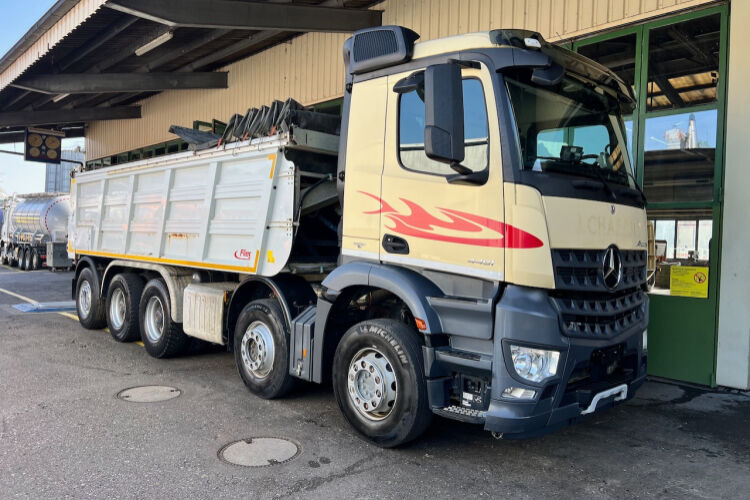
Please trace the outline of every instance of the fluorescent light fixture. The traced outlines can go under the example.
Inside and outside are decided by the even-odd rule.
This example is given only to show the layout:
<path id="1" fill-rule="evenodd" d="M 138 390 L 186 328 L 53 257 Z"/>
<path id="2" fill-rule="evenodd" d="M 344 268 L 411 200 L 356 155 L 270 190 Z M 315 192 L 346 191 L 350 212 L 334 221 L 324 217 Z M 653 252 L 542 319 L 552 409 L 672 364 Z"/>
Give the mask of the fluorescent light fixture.
<path id="1" fill-rule="evenodd" d="M 52 101 L 56 103 L 66 98 L 71 94 L 68 93 L 63 93 L 65 94 L 60 94 L 53 98 Z"/>
<path id="2" fill-rule="evenodd" d="M 135 53 L 137 56 L 141 56 L 159 46 L 167 42 L 173 38 L 173 32 L 170 31 L 163 34 L 149 42 L 140 47 L 135 50 Z"/>

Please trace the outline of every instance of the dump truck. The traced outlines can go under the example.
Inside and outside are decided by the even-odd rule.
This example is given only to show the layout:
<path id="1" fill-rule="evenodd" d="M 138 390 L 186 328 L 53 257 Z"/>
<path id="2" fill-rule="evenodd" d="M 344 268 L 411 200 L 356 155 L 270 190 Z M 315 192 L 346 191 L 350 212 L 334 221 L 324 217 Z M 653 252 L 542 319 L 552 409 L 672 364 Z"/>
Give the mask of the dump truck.
<path id="1" fill-rule="evenodd" d="M 335 130 L 315 125 L 326 120 L 280 119 L 282 104 L 234 116 L 222 138 L 195 138 L 191 151 L 78 173 L 73 180 L 69 255 L 77 261 L 72 288 L 81 325 L 91 329 L 107 325 L 116 341 L 141 340 L 150 356 L 167 357 L 181 354 L 192 337 L 233 351 L 240 378 L 251 392 L 263 398 L 283 397 L 297 382 L 330 383 L 342 414 L 359 434 L 385 448 L 418 438 L 436 415 L 483 426 L 496 437 L 524 438 L 555 430 L 631 398 L 646 377 L 648 302 L 646 291 L 647 229 L 644 197 L 633 177 L 623 119 L 634 107 L 632 91 L 609 69 L 523 30 L 497 30 L 416 43 L 419 35 L 405 27 L 387 26 L 357 32 L 343 45 L 346 76 L 342 115 Z"/>
<path id="2" fill-rule="evenodd" d="M 3 220 L 0 232 L 0 262 L 28 271 L 48 267 L 53 270 L 70 267 L 72 262 L 67 255 L 67 235 L 70 212 L 69 194 L 65 193 L 32 193 L 12 195 L 3 202 Z"/>

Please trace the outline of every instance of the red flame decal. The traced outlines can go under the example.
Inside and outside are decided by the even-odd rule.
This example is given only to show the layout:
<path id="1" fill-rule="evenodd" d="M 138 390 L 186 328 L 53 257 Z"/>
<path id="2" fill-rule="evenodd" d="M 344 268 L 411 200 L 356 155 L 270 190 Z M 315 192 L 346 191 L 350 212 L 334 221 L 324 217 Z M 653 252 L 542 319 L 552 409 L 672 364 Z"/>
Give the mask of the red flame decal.
<path id="1" fill-rule="evenodd" d="M 437 207 L 441 215 L 447 219 L 436 217 L 415 202 L 403 198 L 399 198 L 410 210 L 409 214 L 400 213 L 384 200 L 372 194 L 363 191 L 359 192 L 376 200 L 380 203 L 380 209 L 362 212 L 366 214 L 382 214 L 388 218 L 389 224 L 385 227 L 398 234 L 425 239 L 469 245 L 504 248 L 525 249 L 542 247 L 543 243 L 540 239 L 529 233 L 500 221 L 457 210 Z M 467 237 L 442 234 L 434 230 L 443 229 L 452 231 L 468 233 L 480 233 L 486 229 L 493 231 L 497 236 L 484 238 L 465 236 Z"/>

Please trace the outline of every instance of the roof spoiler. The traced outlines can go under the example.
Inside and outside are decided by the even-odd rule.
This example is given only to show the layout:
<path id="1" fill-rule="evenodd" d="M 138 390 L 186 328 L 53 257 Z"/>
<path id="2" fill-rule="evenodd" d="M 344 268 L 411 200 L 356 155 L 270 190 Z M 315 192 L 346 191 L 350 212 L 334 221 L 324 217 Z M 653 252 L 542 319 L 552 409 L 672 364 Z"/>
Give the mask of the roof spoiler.
<path id="1" fill-rule="evenodd" d="M 409 61 L 413 55 L 414 43 L 421 36 L 413 30 L 400 26 L 383 26 L 356 31 L 345 43 L 344 50 L 345 60 L 348 55 L 348 72 L 352 75 L 364 73 Z"/>

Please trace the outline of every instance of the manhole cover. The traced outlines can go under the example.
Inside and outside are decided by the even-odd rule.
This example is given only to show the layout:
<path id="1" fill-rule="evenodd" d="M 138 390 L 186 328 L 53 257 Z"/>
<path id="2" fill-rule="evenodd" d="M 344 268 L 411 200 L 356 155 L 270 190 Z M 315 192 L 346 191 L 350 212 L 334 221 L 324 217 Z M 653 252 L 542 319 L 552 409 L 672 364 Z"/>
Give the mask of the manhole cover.
<path id="1" fill-rule="evenodd" d="M 143 403 L 148 403 L 166 401 L 177 397 L 181 395 L 181 391 L 175 387 L 163 386 L 141 386 L 122 390 L 116 396 L 125 401 Z"/>
<path id="2" fill-rule="evenodd" d="M 249 467 L 262 467 L 280 464 L 290 461 L 298 456 L 301 452 L 301 445 L 295 441 L 286 438 L 268 437 L 254 437 L 232 442 L 220 449 L 218 455 L 221 460 L 231 464 Z"/>

